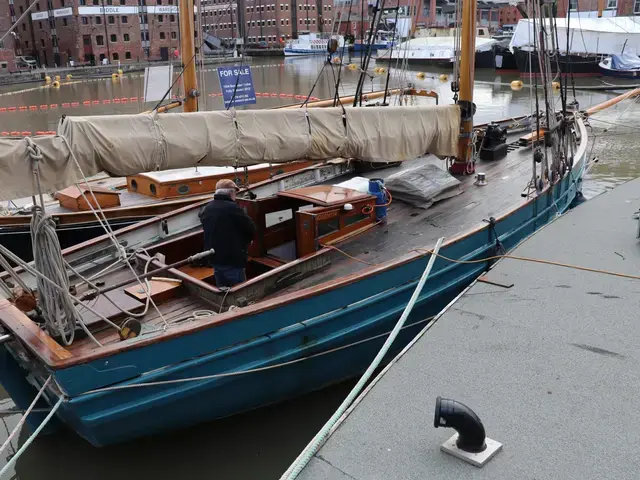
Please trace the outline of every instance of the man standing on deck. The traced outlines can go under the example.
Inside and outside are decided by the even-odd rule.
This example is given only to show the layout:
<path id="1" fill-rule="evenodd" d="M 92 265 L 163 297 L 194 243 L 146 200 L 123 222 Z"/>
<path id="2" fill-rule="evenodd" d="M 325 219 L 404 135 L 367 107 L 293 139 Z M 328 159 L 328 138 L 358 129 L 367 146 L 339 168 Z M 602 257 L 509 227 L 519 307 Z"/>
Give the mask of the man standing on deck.
<path id="1" fill-rule="evenodd" d="M 205 250 L 214 248 L 215 252 L 210 258 L 210 264 L 214 269 L 215 280 L 218 287 L 231 287 L 245 280 L 245 270 L 248 254 L 247 250 L 255 234 L 256 230 L 254 223 L 242 208 L 235 203 L 237 187 L 232 180 L 224 179 L 217 182 L 214 198 L 203 210 L 200 217 L 204 232 L 204 246 Z"/>

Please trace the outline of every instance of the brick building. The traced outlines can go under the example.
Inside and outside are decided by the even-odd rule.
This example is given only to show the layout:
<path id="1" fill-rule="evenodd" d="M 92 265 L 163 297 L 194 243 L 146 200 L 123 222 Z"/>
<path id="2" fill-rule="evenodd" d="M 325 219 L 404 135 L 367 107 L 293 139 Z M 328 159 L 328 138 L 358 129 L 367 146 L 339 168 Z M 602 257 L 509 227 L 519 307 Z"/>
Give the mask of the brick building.
<path id="1" fill-rule="evenodd" d="M 18 38 L 15 47 L 16 54 L 33 55 L 40 64 L 52 67 L 66 65 L 72 60 L 76 63 L 98 63 L 107 57 L 111 63 L 140 61 L 168 59 L 172 51 L 179 47 L 179 29 L 177 0 L 40 0 L 16 30 Z M 8 0 L 13 3 L 18 18 L 34 0 Z"/>
<path id="2" fill-rule="evenodd" d="M 517 7 L 509 5 L 504 5 L 499 8 L 499 24 L 501 28 L 504 25 L 514 25 L 523 17 Z"/>
<path id="3" fill-rule="evenodd" d="M 558 0 L 557 12 L 559 17 L 566 17 L 568 11 L 579 13 L 582 16 L 597 18 L 598 0 Z M 603 17 L 614 16 L 625 16 L 640 15 L 640 0 L 604 0 Z"/>
<path id="4" fill-rule="evenodd" d="M 10 34 L 0 45 L 0 74 L 11 72 L 15 71 L 14 36 Z M 12 26 L 12 19 L 14 15 L 13 5 L 11 5 L 7 2 L 0 2 L 0 37 L 4 35 Z"/>

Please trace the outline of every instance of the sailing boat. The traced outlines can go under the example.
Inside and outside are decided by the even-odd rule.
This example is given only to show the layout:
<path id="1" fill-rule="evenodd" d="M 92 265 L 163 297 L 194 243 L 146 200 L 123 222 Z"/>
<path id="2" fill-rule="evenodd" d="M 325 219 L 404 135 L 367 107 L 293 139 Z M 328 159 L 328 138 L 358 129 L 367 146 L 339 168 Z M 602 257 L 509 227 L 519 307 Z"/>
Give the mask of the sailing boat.
<path id="1" fill-rule="evenodd" d="M 582 117 L 565 113 L 560 123 L 549 114 L 535 117 L 535 133 L 523 137 L 514 132 L 507 135 L 507 148 L 497 147 L 494 160 L 476 159 L 473 151 L 486 132 L 473 128 L 474 2 L 464 2 L 459 98 L 455 106 L 385 107 L 206 112 L 160 116 L 84 117 L 63 119 L 59 136 L 20 141 L 9 158 L 0 149 L 0 165 L 13 176 L 0 175 L 0 183 L 26 195 L 67 186 L 101 170 L 120 175 L 191 165 L 195 161 L 214 166 L 286 163 L 303 158 L 328 161 L 293 175 L 286 181 L 267 180 L 241 192 L 238 201 L 256 223 L 258 232 L 251 247 L 246 281 L 229 289 L 216 287 L 212 270 L 197 263 L 207 256 L 198 214 L 204 203 L 181 208 L 57 253 L 45 235 L 34 237 L 47 255 L 37 257 L 35 264 L 25 264 L 0 245 L 1 255 L 21 265 L 0 275 L 0 325 L 2 329 L 0 380 L 20 409 L 39 402 L 52 407 L 51 414 L 97 447 L 233 414 L 299 395 L 354 376 L 364 370 L 401 313 L 431 255 L 430 249 L 437 237 L 446 237 L 428 280 L 390 355 L 409 341 L 425 323 L 491 264 L 491 260 L 567 209 L 580 190 L 586 158 L 587 132 Z M 402 161 L 398 167 L 377 171 L 374 178 L 361 178 L 353 168 L 359 161 L 376 162 Z M 43 415 L 33 412 L 26 421 L 39 426 Z M 440 168 L 442 157 L 450 157 L 449 172 Z M 195 73 L 184 77 L 188 85 L 195 85 Z M 186 9 L 180 17 L 192 22 L 193 14 Z"/>

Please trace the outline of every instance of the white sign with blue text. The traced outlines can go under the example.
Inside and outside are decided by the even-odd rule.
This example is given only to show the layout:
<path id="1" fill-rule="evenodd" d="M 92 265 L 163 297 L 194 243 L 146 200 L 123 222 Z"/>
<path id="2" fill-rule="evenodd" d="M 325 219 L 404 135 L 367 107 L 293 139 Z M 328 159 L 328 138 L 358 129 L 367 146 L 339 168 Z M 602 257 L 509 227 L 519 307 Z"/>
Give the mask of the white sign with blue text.
<path id="1" fill-rule="evenodd" d="M 256 103 L 256 98 L 250 66 L 235 66 L 233 67 L 220 67 L 217 69 L 224 101 L 225 108 L 234 107 Z"/>

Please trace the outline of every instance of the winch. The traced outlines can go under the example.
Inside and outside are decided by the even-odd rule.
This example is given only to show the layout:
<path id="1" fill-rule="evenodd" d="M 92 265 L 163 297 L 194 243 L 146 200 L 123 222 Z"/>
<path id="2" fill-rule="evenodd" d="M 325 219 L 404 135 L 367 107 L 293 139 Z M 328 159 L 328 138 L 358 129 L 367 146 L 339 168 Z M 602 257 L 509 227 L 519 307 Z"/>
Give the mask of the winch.
<path id="1" fill-rule="evenodd" d="M 494 123 L 490 123 L 487 127 L 485 134 L 480 147 L 479 154 L 480 158 L 487 161 L 498 160 L 506 157 L 508 151 L 506 141 L 506 129 Z"/>

